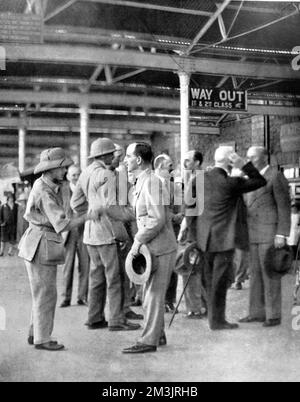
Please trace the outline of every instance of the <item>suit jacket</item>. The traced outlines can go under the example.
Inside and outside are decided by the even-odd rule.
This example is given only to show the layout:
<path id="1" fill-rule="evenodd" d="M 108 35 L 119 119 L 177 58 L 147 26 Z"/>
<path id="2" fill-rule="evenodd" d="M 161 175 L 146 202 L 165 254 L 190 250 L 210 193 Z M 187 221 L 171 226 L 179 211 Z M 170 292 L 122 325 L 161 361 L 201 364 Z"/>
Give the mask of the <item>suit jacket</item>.
<path id="1" fill-rule="evenodd" d="M 137 231 L 134 238 L 141 243 L 147 245 L 152 255 L 157 256 L 165 255 L 173 252 L 177 250 L 177 244 L 172 224 L 172 220 L 170 210 L 170 196 L 166 187 L 160 179 L 150 169 L 143 172 L 139 177 L 131 197 L 132 207 L 124 206 L 122 208 L 110 207 L 109 214 L 116 219 L 124 221 L 136 220 L 137 224 Z"/>
<path id="2" fill-rule="evenodd" d="M 269 167 L 264 176 L 267 181 L 266 186 L 252 193 L 247 196 L 249 230 L 250 242 L 253 243 L 268 243 L 273 242 L 276 235 L 282 235 L 288 237 L 290 233 L 291 219 L 291 203 L 288 182 L 282 173 Z"/>
<path id="3" fill-rule="evenodd" d="M 247 227 L 241 224 L 244 220 L 241 215 L 241 198 L 244 193 L 250 192 L 266 185 L 266 181 L 254 167 L 250 162 L 244 166 L 243 171 L 249 179 L 238 177 L 229 177 L 224 169 L 215 168 L 210 171 L 205 173 L 204 182 L 204 211 L 197 219 L 197 242 L 200 249 L 205 252 L 222 252 L 231 250 L 240 247 L 241 241 L 244 245 L 247 241 Z"/>

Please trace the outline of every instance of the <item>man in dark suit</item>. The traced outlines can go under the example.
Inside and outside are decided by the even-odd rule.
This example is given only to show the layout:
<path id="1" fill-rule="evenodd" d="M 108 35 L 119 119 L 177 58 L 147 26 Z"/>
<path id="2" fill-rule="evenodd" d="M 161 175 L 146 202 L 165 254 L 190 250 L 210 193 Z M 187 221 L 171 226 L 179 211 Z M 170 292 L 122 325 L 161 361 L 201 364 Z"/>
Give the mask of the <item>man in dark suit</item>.
<path id="1" fill-rule="evenodd" d="M 238 324 L 231 324 L 227 322 L 225 317 L 227 289 L 232 276 L 232 272 L 234 251 L 247 236 L 247 230 L 240 223 L 240 202 L 243 194 L 258 189 L 267 183 L 251 163 L 245 164 L 242 158 L 235 154 L 232 147 L 219 147 L 215 154 L 215 167 L 204 174 L 204 193 L 197 191 L 198 216 L 197 221 L 197 240 L 198 246 L 205 254 L 205 275 L 208 297 L 208 317 L 211 330 L 238 329 Z M 232 166 L 242 170 L 249 179 L 229 176 Z M 204 200 L 203 213 L 199 207 Z"/>
<path id="2" fill-rule="evenodd" d="M 269 253 L 271 247 L 280 248 L 284 247 L 290 232 L 291 218 L 291 205 L 288 182 L 282 173 L 276 169 L 272 169 L 268 164 L 268 152 L 262 147 L 251 147 L 248 152 L 249 159 L 265 178 L 267 182 L 266 186 L 252 193 L 247 196 L 249 232 L 251 253 L 250 309 L 249 310 L 249 316 L 241 320 L 242 323 L 260 322 L 264 322 L 264 327 L 269 327 L 276 326 L 281 324 L 281 279 L 269 277 L 266 270 L 266 257 Z"/>

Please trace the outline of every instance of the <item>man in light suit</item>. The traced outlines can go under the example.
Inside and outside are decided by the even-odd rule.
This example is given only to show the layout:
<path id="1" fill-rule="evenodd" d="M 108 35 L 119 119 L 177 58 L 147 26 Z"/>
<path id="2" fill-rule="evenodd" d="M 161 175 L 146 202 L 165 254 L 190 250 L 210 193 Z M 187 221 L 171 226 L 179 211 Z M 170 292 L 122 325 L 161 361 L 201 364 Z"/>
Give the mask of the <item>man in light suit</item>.
<path id="1" fill-rule="evenodd" d="M 266 186 L 248 195 L 247 199 L 249 231 L 251 254 L 251 268 L 250 299 L 249 316 L 239 321 L 243 323 L 264 322 L 264 327 L 273 327 L 281 324 L 281 278 L 270 278 L 266 271 L 266 266 L 265 261 L 271 247 L 280 248 L 284 247 L 290 232 L 291 212 L 291 206 L 288 183 L 283 174 L 276 169 L 272 169 L 268 163 L 268 152 L 262 147 L 251 147 L 248 152 L 249 159 L 265 178 L 267 182 Z"/>
<path id="2" fill-rule="evenodd" d="M 172 272 L 172 268 L 175 264 L 177 245 L 173 229 L 169 210 L 168 201 L 169 194 L 162 182 L 152 171 L 152 167 L 153 153 L 151 147 L 145 143 L 136 143 L 128 147 L 126 154 L 125 163 L 130 174 L 134 172 L 137 179 L 133 208 L 134 206 L 138 229 L 132 248 L 133 255 L 138 255 L 140 248 L 143 244 L 148 247 L 152 255 L 152 273 L 146 285 L 145 290 L 144 304 L 145 312 L 144 330 L 138 343 L 131 347 L 123 350 L 123 353 L 132 354 L 152 352 L 156 351 L 158 346 L 166 345 L 167 341 L 164 331 L 164 312 L 165 296 Z"/>
<path id="3" fill-rule="evenodd" d="M 234 251 L 247 236 L 247 231 L 241 224 L 240 215 L 240 202 L 243 194 L 257 189 L 265 185 L 266 181 L 259 173 L 251 163 L 246 164 L 238 155 L 234 153 L 232 147 L 220 147 L 215 154 L 215 167 L 204 175 L 204 209 L 202 214 L 197 219 L 197 245 L 205 254 L 205 277 L 207 286 L 208 304 L 208 317 L 211 330 L 227 330 L 239 328 L 237 324 L 228 323 L 225 316 L 227 291 L 232 275 Z M 242 170 L 249 179 L 229 176 L 232 166 Z M 203 194 L 197 194 L 197 203 L 199 199 Z"/>

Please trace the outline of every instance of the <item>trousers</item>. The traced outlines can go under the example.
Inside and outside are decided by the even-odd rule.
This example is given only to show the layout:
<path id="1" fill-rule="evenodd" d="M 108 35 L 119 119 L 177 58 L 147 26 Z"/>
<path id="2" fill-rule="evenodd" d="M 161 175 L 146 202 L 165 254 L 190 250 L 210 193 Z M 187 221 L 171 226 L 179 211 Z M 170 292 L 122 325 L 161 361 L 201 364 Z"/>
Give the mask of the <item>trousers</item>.
<path id="1" fill-rule="evenodd" d="M 69 236 L 67 242 L 65 246 L 66 253 L 66 257 L 65 264 L 63 270 L 63 290 L 62 297 L 64 301 L 70 302 L 72 297 L 73 281 L 74 276 L 75 258 L 77 253 L 78 259 L 78 271 L 79 275 L 78 282 L 78 290 L 77 299 L 79 300 L 86 301 L 88 294 L 89 261 L 89 257 L 86 245 L 83 242 L 83 236 L 80 236 L 77 229 L 70 231 Z"/>
<path id="2" fill-rule="evenodd" d="M 175 267 L 176 256 L 176 252 L 174 252 L 163 256 L 153 257 L 153 271 L 144 289 L 144 300 L 143 307 L 145 312 L 144 323 L 144 329 L 139 342 L 148 345 L 157 346 L 160 338 L 164 331 L 165 296 L 170 280 L 172 272 L 172 267 Z"/>
<path id="3" fill-rule="evenodd" d="M 273 319 L 281 319 L 282 292 L 281 289 L 281 278 L 270 278 L 267 274 L 265 265 L 265 261 L 268 250 L 274 243 L 264 244 L 251 244 L 250 248 L 251 256 L 250 294 L 250 301 L 249 312 L 251 317 L 266 319 L 268 320 Z"/>
<path id="4" fill-rule="evenodd" d="M 91 324 L 101 321 L 105 319 L 104 312 L 106 301 L 106 294 L 108 299 L 108 322 L 109 326 L 117 325 L 125 321 L 123 309 L 123 295 L 117 245 L 112 244 L 111 245 L 93 246 L 88 245 L 88 250 L 91 260 L 89 280 L 89 301 L 88 322 Z"/>
<path id="5" fill-rule="evenodd" d="M 45 343 L 50 341 L 54 326 L 54 322 L 57 299 L 57 288 L 56 284 L 57 274 L 57 266 L 48 266 L 25 261 L 25 265 L 27 270 L 32 296 L 32 310 L 29 334 L 34 337 L 34 344 L 36 345 Z"/>
<path id="6" fill-rule="evenodd" d="M 209 252 L 205 252 L 205 277 L 207 290 L 208 306 L 208 317 L 210 328 L 223 324 L 226 320 L 226 300 L 228 287 L 232 278 L 232 274 L 234 250 L 227 251 L 215 253 Z"/>

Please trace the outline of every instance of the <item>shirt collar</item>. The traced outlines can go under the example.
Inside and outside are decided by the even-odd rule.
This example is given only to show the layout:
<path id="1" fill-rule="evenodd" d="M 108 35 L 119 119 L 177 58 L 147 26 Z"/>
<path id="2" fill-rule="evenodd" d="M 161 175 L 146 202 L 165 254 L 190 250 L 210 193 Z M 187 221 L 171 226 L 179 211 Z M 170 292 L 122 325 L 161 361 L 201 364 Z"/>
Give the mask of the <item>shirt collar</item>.
<path id="1" fill-rule="evenodd" d="M 96 160 L 92 163 L 103 168 L 104 169 L 108 169 L 108 168 L 102 161 L 98 159 L 99 160 Z"/>
<path id="2" fill-rule="evenodd" d="M 270 165 L 268 165 L 259 172 L 261 173 L 259 174 L 264 175 L 270 167 Z"/>
<path id="3" fill-rule="evenodd" d="M 49 186 L 56 194 L 58 194 L 60 187 L 59 185 L 55 183 L 46 176 L 44 175 L 42 175 L 41 179 L 43 180 L 45 184 Z"/>

